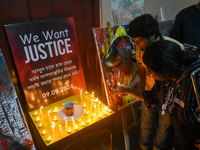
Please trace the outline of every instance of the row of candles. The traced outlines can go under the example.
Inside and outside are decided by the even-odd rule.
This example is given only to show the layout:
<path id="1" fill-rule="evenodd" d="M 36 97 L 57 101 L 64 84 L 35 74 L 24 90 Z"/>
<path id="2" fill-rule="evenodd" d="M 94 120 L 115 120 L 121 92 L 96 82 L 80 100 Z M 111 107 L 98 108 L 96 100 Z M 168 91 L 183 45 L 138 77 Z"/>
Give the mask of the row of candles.
<path id="1" fill-rule="evenodd" d="M 106 106 L 102 104 L 101 106 L 101 102 L 98 99 L 97 97 L 95 100 L 94 93 L 93 91 L 90 98 L 91 100 L 90 107 L 88 107 L 87 106 L 85 102 L 84 104 L 82 91 L 81 89 L 80 94 L 80 99 L 83 104 L 82 108 L 83 106 L 85 112 L 84 114 L 88 116 L 88 120 L 87 118 L 85 122 L 83 120 L 81 123 L 81 119 L 79 119 L 77 120 L 82 128 L 84 127 L 91 122 L 91 119 L 93 119 L 93 121 L 97 121 L 97 120 L 102 118 L 102 114 L 101 107 L 103 107 L 104 113 L 103 111 L 104 116 L 107 116 L 109 111 L 110 114 L 113 111 Z M 55 109 L 53 111 L 49 110 L 47 114 L 48 116 L 48 121 L 51 128 L 54 139 L 56 139 L 55 128 L 57 120 L 58 122 L 57 115 L 58 110 L 56 106 Z M 69 125 L 68 126 L 69 122 L 65 117 L 65 121 L 61 124 L 63 125 L 59 124 L 60 135 L 64 136 L 64 133 L 72 134 L 72 131 Z M 36 122 L 40 122 L 38 126 L 40 128 L 44 127 L 40 121 L 42 120 L 39 118 L 43 118 L 43 105 L 40 109 L 40 117 L 37 116 L 38 114 L 36 110 L 33 115 L 37 118 L 35 120 Z M 74 118 L 72 116 L 70 123 L 72 122 L 73 126 L 72 124 L 74 130 L 77 131 L 79 130 L 78 126 L 75 122 Z M 46 138 L 47 143 L 48 142 L 51 141 L 51 135 Z M 52 113 L 56 113 L 56 114 L 53 119 L 53 121 L 52 123 L 51 116 Z M 46 135 L 46 129 L 44 129 L 41 133 L 43 136 Z M 62 125 L 65 126 L 65 132 L 63 133 Z M 86 90 L 85 94 L 87 100 L 87 95 L 88 93 Z M 77 100 L 76 102 L 75 100 L 75 104 L 78 104 Z M 94 110 L 94 113 L 91 112 Z M 87 112 L 86 109 L 86 107 L 87 108 Z"/>

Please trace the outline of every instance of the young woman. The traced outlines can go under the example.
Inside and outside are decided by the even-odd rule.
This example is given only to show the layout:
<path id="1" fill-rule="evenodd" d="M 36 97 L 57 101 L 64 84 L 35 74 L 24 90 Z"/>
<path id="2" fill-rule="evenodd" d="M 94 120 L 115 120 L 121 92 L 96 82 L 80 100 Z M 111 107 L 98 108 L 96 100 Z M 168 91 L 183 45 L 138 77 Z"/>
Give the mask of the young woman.
<path id="1" fill-rule="evenodd" d="M 166 112 L 170 112 L 172 120 L 173 128 L 174 146 L 175 150 L 193 150 L 198 149 L 198 142 L 200 138 L 200 122 L 198 121 L 199 117 L 199 110 L 198 95 L 196 95 L 196 90 L 200 89 L 200 86 L 194 86 L 195 82 L 192 78 L 192 75 L 196 75 L 197 83 L 198 85 L 200 82 L 200 71 L 197 70 L 200 69 L 200 62 L 199 55 L 194 51 L 190 49 L 181 50 L 181 48 L 176 43 L 165 40 L 161 40 L 150 45 L 145 51 L 143 57 L 143 61 L 147 68 L 147 72 L 153 76 L 157 83 L 154 86 L 155 94 L 159 97 L 159 101 L 161 105 L 162 109 L 162 115 Z M 163 81 L 165 82 L 158 82 Z"/>

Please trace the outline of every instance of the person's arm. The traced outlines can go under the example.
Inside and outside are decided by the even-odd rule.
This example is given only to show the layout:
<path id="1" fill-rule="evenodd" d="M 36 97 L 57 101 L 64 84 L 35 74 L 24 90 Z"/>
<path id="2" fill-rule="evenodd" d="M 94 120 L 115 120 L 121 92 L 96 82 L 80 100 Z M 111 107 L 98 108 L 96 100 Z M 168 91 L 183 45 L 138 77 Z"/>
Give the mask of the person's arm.
<path id="1" fill-rule="evenodd" d="M 125 93 L 130 95 L 137 99 L 142 100 L 140 101 L 144 101 L 143 94 L 143 90 L 145 89 L 140 89 L 142 88 L 138 89 L 130 88 L 119 86 L 115 88 L 116 92 L 116 94 L 124 94 Z"/>
<path id="2" fill-rule="evenodd" d="M 135 75 L 131 81 L 128 85 L 123 85 L 123 84 L 120 86 L 128 88 L 133 88 L 141 81 L 145 79 L 145 71 L 144 67 L 140 64 L 138 64 L 138 69 Z"/>

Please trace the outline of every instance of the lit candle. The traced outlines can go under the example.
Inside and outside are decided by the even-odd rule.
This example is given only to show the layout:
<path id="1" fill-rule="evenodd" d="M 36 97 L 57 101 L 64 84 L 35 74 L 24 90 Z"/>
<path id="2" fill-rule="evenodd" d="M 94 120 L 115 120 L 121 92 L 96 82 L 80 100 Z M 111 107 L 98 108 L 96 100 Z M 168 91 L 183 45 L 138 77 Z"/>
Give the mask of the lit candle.
<path id="1" fill-rule="evenodd" d="M 46 140 L 47 142 L 51 141 L 51 136 L 49 136 Z"/>
<path id="2" fill-rule="evenodd" d="M 33 115 L 36 116 L 37 115 L 37 111 L 35 111 Z"/>
<path id="3" fill-rule="evenodd" d="M 41 106 L 40 109 L 40 114 L 42 118 L 43 116 L 43 111 L 42 113 L 43 106 Z"/>
<path id="4" fill-rule="evenodd" d="M 81 89 L 80 94 L 81 102 L 83 102 L 82 94 L 82 90 Z"/>
<path id="5" fill-rule="evenodd" d="M 103 118 L 102 117 L 102 111 L 99 115 L 99 119 Z"/>
<path id="6" fill-rule="evenodd" d="M 93 100 L 91 98 L 91 103 L 90 110 L 91 112 L 93 105 Z"/>
<path id="7" fill-rule="evenodd" d="M 85 95 L 88 95 L 88 91 L 85 91 Z"/>
<path id="8" fill-rule="evenodd" d="M 69 126 L 68 132 L 70 135 L 71 131 L 70 127 Z"/>
<path id="9" fill-rule="evenodd" d="M 40 121 L 40 117 L 37 117 L 36 120 L 36 122 Z"/>
<path id="10" fill-rule="evenodd" d="M 107 116 L 107 111 L 104 111 L 104 115 Z"/>
<path id="11" fill-rule="evenodd" d="M 52 128 L 52 132 L 55 139 L 55 130 L 54 132 L 55 123 L 53 121 L 51 126 Z"/>
<path id="12" fill-rule="evenodd" d="M 56 106 L 53 112 L 57 112 L 57 108 Z"/>
<path id="13" fill-rule="evenodd" d="M 89 118 L 86 122 L 88 125 L 90 123 L 90 119 Z"/>
<path id="14" fill-rule="evenodd" d="M 89 113 L 89 111 L 88 111 L 84 114 L 88 115 Z"/>
<path id="15" fill-rule="evenodd" d="M 111 113 L 113 111 L 110 109 L 107 110 Z"/>
<path id="16" fill-rule="evenodd" d="M 68 126 L 67 123 L 67 119 L 65 117 L 65 124 L 66 132 L 68 130 L 67 127 Z"/>
<path id="17" fill-rule="evenodd" d="M 83 120 L 82 124 L 83 128 L 85 126 L 85 122 Z"/>
<path id="18" fill-rule="evenodd" d="M 43 125 L 40 123 L 38 127 L 41 128 Z"/>
<path id="19" fill-rule="evenodd" d="M 97 97 L 94 102 L 98 102 L 98 97 Z"/>
<path id="20" fill-rule="evenodd" d="M 100 108 L 100 104 L 101 102 L 99 100 L 98 107 L 98 114 L 99 116 Z"/>
<path id="21" fill-rule="evenodd" d="M 57 121 L 57 117 L 55 115 L 54 120 L 55 121 Z"/>
<path id="22" fill-rule="evenodd" d="M 94 92 L 92 92 L 91 97 L 93 101 L 94 99 Z"/>
<path id="23" fill-rule="evenodd" d="M 86 103 L 84 103 L 83 108 L 86 108 Z"/>
<path id="24" fill-rule="evenodd" d="M 49 110 L 48 113 L 49 123 L 51 123 L 51 119 L 50 114 L 51 110 Z"/>
<path id="25" fill-rule="evenodd" d="M 59 124 L 60 133 L 62 134 L 63 137 L 63 135 L 62 126 Z"/>
<path id="26" fill-rule="evenodd" d="M 96 103 L 94 103 L 95 115 L 96 113 Z"/>
<path id="27" fill-rule="evenodd" d="M 46 134 L 46 130 L 43 130 L 41 134 L 44 135 Z"/>
<path id="28" fill-rule="evenodd" d="M 76 124 L 74 128 L 77 132 L 78 129 L 78 126 Z"/>
<path id="29" fill-rule="evenodd" d="M 73 126 L 74 129 L 76 125 L 75 123 L 75 121 L 72 116 Z"/>
<path id="30" fill-rule="evenodd" d="M 76 101 L 73 103 L 77 104 L 79 102 Z"/>
<path id="31" fill-rule="evenodd" d="M 95 113 L 90 116 L 92 117 L 96 116 L 95 115 Z"/>
<path id="32" fill-rule="evenodd" d="M 76 120 L 79 122 L 81 122 L 81 119 Z"/>

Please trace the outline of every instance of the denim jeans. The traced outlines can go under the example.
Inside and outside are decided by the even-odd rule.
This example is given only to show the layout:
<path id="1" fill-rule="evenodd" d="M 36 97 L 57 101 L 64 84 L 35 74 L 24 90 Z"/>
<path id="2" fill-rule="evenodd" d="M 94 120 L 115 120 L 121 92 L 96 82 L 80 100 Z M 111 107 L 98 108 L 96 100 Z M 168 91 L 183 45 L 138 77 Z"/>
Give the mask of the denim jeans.
<path id="1" fill-rule="evenodd" d="M 142 102 L 141 118 L 140 137 L 139 144 L 140 142 L 140 148 L 143 150 L 157 150 L 168 149 L 170 148 L 165 148 L 169 146 L 169 140 L 172 145 L 172 137 L 171 139 L 172 132 L 171 134 L 172 130 L 171 120 L 169 112 L 165 111 L 164 115 L 161 114 L 161 108 L 157 107 L 151 108 L 147 108 L 144 102 Z M 157 125 L 157 129 L 155 130 L 152 129 L 155 127 L 155 123 L 159 123 Z M 154 134 L 155 139 L 152 139 L 152 134 Z M 156 133 L 151 133 L 154 131 L 156 131 Z M 156 121 L 157 117 L 159 119 Z"/>

